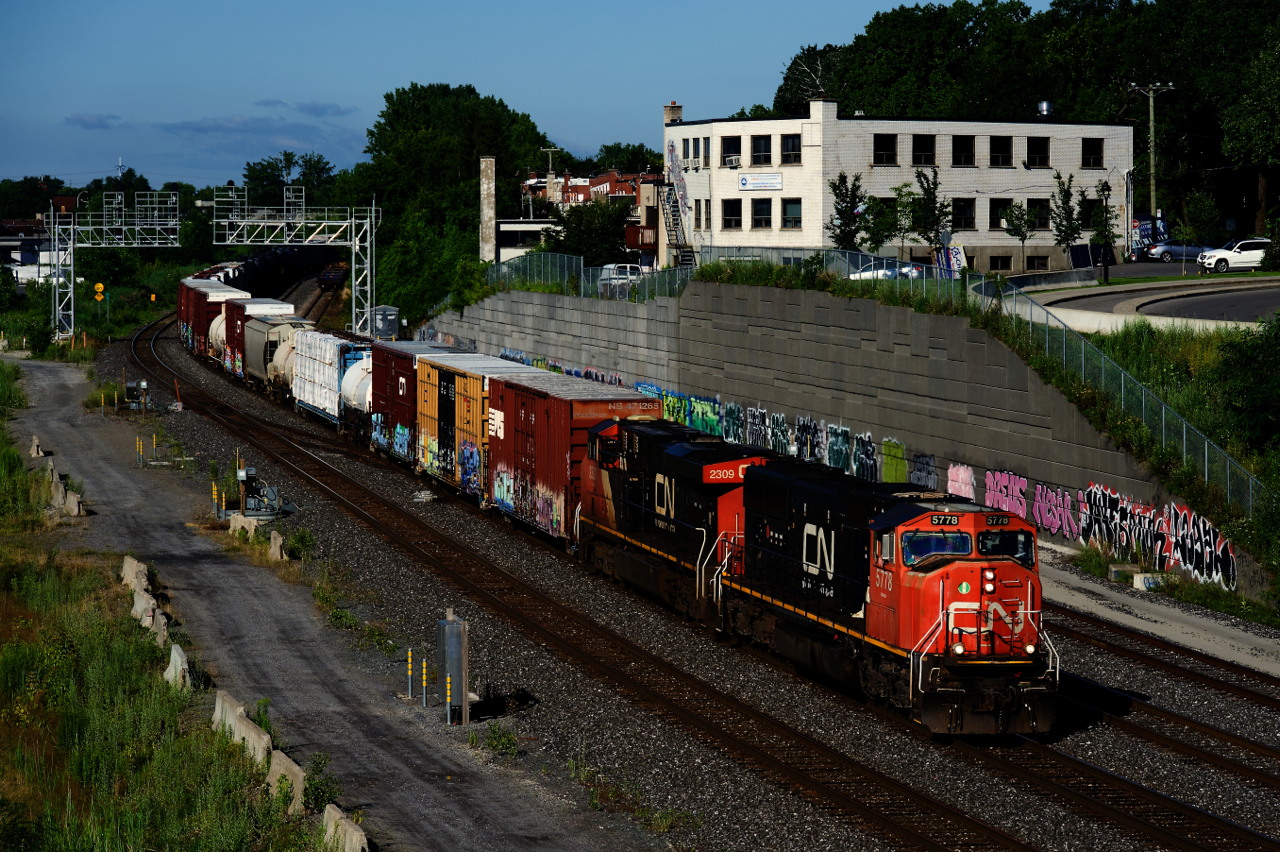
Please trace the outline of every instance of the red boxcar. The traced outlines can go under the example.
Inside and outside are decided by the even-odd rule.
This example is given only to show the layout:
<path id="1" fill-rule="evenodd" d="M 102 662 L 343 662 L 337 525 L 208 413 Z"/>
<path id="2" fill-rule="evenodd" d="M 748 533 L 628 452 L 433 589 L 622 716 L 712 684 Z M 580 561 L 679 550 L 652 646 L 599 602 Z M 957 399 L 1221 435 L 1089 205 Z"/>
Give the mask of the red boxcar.
<path id="1" fill-rule="evenodd" d="M 500 509 L 556 537 L 576 541 L 575 517 L 582 498 L 581 464 L 586 455 L 588 429 L 605 420 L 642 418 L 660 420 L 663 416 L 662 401 L 632 390 L 556 374 L 492 378 L 490 386 L 490 495 Z"/>
<path id="2" fill-rule="evenodd" d="M 372 394 L 370 424 L 373 446 L 393 457 L 412 464 L 416 461 L 418 416 L 417 406 L 418 388 L 417 355 L 440 352 L 439 344 L 424 342 L 378 342 L 372 344 Z"/>
<path id="3" fill-rule="evenodd" d="M 224 369 L 239 377 L 244 377 L 244 325 L 248 318 L 269 316 L 282 317 L 292 316 L 296 310 L 292 304 L 273 299 L 259 298 L 237 298 L 226 301 L 226 343 L 222 357 Z"/>
<path id="4" fill-rule="evenodd" d="M 209 332 L 212 322 L 222 314 L 224 304 L 227 300 L 250 298 L 250 293 L 215 282 L 195 283 L 187 285 L 186 310 L 186 321 L 189 327 L 188 336 L 188 345 L 198 354 L 207 354 L 209 350 Z"/>

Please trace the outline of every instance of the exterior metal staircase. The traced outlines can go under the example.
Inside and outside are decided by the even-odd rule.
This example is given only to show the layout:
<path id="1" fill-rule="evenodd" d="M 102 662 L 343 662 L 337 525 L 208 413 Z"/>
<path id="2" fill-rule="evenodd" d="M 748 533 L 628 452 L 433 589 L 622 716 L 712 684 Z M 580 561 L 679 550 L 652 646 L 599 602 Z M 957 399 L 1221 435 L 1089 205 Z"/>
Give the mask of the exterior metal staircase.
<path id="1" fill-rule="evenodd" d="M 668 244 L 674 257 L 676 268 L 693 268 L 696 264 L 696 256 L 692 246 L 688 240 L 682 218 L 677 190 L 674 186 L 665 186 L 663 190 L 662 208 Z"/>

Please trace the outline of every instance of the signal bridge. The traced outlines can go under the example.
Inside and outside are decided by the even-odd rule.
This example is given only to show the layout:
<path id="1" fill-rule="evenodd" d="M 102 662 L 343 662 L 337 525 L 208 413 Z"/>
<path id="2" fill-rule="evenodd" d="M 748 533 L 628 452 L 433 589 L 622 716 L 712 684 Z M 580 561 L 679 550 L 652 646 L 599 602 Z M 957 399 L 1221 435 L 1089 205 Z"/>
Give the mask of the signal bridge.
<path id="1" fill-rule="evenodd" d="M 103 208 L 101 212 L 61 213 L 50 210 L 48 224 L 53 260 L 53 327 L 56 339 L 63 340 L 73 336 L 75 327 L 75 248 L 80 247 L 121 248 L 136 247 L 179 247 L 179 229 L 178 194 L 174 192 L 136 192 L 134 209 L 125 209 L 123 192 L 103 192 Z"/>
<path id="2" fill-rule="evenodd" d="M 375 207 L 330 207 L 308 208 L 305 203 L 305 187 L 285 186 L 283 207 L 267 207 L 249 204 L 247 187 L 215 187 L 214 214 L 214 243 L 222 245 L 317 246 L 350 246 L 352 251 L 352 332 L 367 337 L 373 337 L 373 311 L 375 304 L 375 232 L 381 218 L 381 210 Z"/>

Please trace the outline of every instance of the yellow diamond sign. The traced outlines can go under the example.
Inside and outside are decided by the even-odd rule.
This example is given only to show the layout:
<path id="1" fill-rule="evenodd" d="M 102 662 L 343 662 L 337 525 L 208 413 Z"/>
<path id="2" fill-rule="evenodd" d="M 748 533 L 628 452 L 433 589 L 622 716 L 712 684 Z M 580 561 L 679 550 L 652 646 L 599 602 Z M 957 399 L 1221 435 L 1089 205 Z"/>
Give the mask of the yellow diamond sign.
<path id="1" fill-rule="evenodd" d="M 102 301 L 104 297 L 102 293 L 97 293 L 94 298 L 98 301 Z"/>

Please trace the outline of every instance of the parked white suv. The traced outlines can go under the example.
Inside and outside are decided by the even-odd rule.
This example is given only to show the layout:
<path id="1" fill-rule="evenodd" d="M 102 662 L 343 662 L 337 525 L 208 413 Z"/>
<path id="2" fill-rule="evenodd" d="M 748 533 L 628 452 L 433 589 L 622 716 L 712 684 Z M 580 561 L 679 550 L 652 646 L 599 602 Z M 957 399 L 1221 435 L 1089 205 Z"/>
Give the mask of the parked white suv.
<path id="1" fill-rule="evenodd" d="M 1263 256 L 1270 243 L 1270 239 L 1260 238 L 1249 238 L 1240 240 L 1233 240 L 1221 248 L 1207 251 L 1199 255 L 1197 263 L 1208 271 L 1222 273 L 1231 270 L 1258 269 L 1261 265 Z"/>

